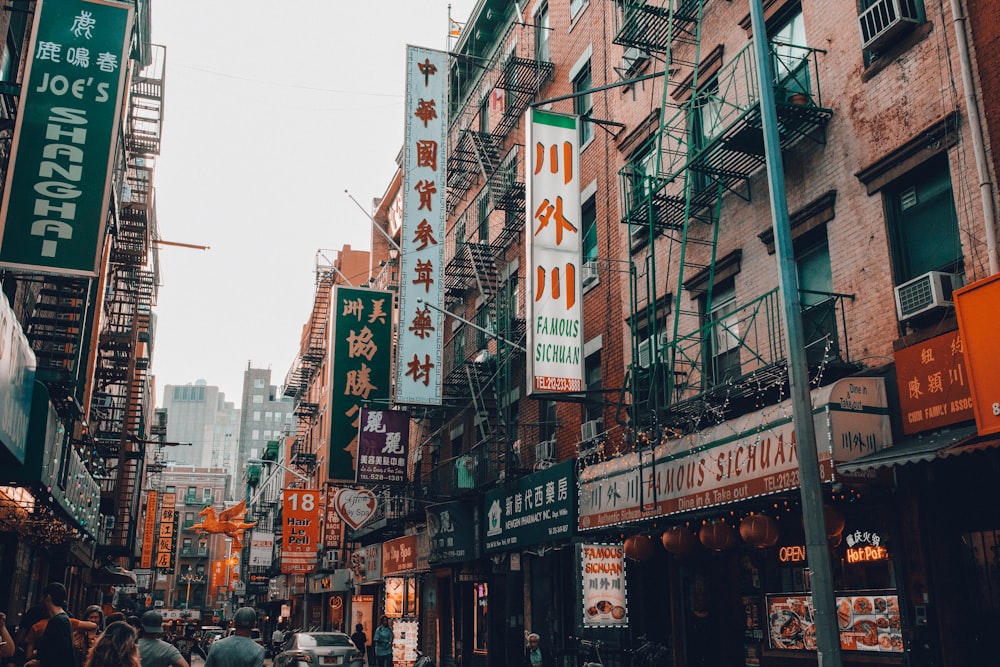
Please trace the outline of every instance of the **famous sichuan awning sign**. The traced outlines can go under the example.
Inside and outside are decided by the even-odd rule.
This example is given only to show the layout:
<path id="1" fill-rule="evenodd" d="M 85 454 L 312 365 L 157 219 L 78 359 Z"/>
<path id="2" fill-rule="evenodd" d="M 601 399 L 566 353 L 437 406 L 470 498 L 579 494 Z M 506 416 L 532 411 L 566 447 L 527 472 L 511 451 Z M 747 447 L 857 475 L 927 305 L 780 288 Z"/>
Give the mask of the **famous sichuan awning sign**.
<path id="1" fill-rule="evenodd" d="M 102 251 L 110 193 L 112 159 L 116 144 L 132 19 L 132 4 L 99 0 L 41 0 L 36 4 L 34 26 L 21 94 L 0 218 L 0 266 L 69 275 L 96 276 Z"/>
<path id="2" fill-rule="evenodd" d="M 329 480 L 354 483 L 356 472 L 357 441 L 363 406 L 374 404 L 387 404 L 390 396 L 393 293 L 337 286 L 334 293 L 334 314 L 331 335 L 331 360 Z"/>
<path id="3" fill-rule="evenodd" d="M 447 137 L 447 53 L 408 45 L 407 54 L 403 180 L 403 223 L 401 237 L 400 330 L 396 375 L 396 403 L 439 405 L 442 399 L 443 317 L 444 257 Z"/>
<path id="4" fill-rule="evenodd" d="M 527 332 L 528 393 L 579 392 L 583 387 L 582 277 L 579 270 L 581 259 L 581 209 L 579 179 L 579 118 L 531 108 L 528 126 L 528 180 L 526 196 L 526 247 L 528 295 Z"/>

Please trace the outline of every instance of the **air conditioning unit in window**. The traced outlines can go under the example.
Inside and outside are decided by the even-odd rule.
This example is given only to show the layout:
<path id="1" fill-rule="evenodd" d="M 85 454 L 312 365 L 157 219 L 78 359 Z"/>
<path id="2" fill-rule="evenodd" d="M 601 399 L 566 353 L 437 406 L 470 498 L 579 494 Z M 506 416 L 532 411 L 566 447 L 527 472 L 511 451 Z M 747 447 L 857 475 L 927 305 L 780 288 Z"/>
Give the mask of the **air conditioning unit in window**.
<path id="1" fill-rule="evenodd" d="M 592 259 L 583 263 L 582 268 L 582 282 L 583 286 L 587 286 L 598 280 L 598 263 L 596 259 Z"/>
<path id="2" fill-rule="evenodd" d="M 876 53 L 884 49 L 915 25 L 924 22 L 923 0 L 875 0 L 859 17 L 859 25 L 863 49 Z"/>
<path id="3" fill-rule="evenodd" d="M 595 440 L 602 431 L 603 427 L 602 419 L 598 419 L 594 420 L 586 421 L 581 424 L 581 437 L 582 441 L 587 442 Z"/>
<path id="4" fill-rule="evenodd" d="M 638 349 L 638 365 L 643 368 L 647 368 L 652 364 L 653 346 L 654 341 L 652 336 L 640 342 Z M 663 351 L 668 342 L 668 336 L 665 332 L 659 334 L 658 343 L 656 346 L 656 352 L 660 361 L 664 360 Z"/>
<path id="5" fill-rule="evenodd" d="M 555 438 L 548 440 L 539 442 L 536 446 L 536 461 L 535 465 L 536 469 L 550 467 L 555 461 Z"/>
<path id="6" fill-rule="evenodd" d="M 632 46 L 624 49 L 623 60 L 623 69 L 626 75 L 635 73 L 650 57 L 649 52 L 638 47 Z"/>
<path id="7" fill-rule="evenodd" d="M 898 321 L 903 322 L 918 316 L 943 308 L 953 306 L 952 292 L 962 286 L 962 277 L 958 274 L 932 271 L 899 285 L 895 289 L 895 298 Z"/>

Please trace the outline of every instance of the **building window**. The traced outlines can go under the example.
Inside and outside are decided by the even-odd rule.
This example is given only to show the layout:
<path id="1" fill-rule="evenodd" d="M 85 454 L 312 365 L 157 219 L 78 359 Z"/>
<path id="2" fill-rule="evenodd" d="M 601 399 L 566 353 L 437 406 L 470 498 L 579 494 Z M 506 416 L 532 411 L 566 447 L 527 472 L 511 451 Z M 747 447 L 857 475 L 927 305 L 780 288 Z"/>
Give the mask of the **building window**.
<path id="1" fill-rule="evenodd" d="M 258 423 L 261 419 L 261 411 L 257 410 L 259 411 L 253 411 L 252 420 L 253 421 Z"/>
<path id="2" fill-rule="evenodd" d="M 264 396 L 262 395 L 253 395 L 252 399 L 252 403 L 255 404 L 263 404 L 264 400 Z"/>
<path id="3" fill-rule="evenodd" d="M 894 269 L 897 285 L 933 270 L 960 273 L 964 273 L 963 257 L 952 190 L 947 155 L 942 153 L 925 162 L 891 184 L 883 190 L 888 224 L 893 245 Z"/>
<path id="4" fill-rule="evenodd" d="M 171 494 L 176 493 L 176 491 L 175 486 L 169 485 L 165 487 L 167 488 L 166 489 L 165 493 Z"/>
<path id="5" fill-rule="evenodd" d="M 796 247 L 795 258 L 802 310 L 803 336 L 809 365 L 818 365 L 831 358 L 839 356 L 839 342 L 838 338 L 836 300 L 832 295 L 833 285 L 828 242 L 825 232 L 825 227 L 821 227 L 822 234 L 801 247 Z"/>
<path id="6" fill-rule="evenodd" d="M 253 384 L 253 389 L 263 389 L 265 386 L 265 382 L 263 378 L 255 378 Z"/>
<path id="7" fill-rule="evenodd" d="M 476 203 L 478 220 L 478 238 L 479 242 L 485 244 L 489 242 L 489 228 L 490 202 L 487 194 L 488 190 L 485 188 Z"/>
<path id="8" fill-rule="evenodd" d="M 476 318 L 476 323 L 480 328 L 490 332 L 493 331 L 492 321 L 490 317 L 490 309 L 484 306 L 477 311 Z M 491 336 L 483 330 L 476 329 L 477 341 L 477 349 L 483 349 L 487 348 Z"/>
<path id="9" fill-rule="evenodd" d="M 784 20 L 778 22 L 770 35 L 776 80 L 778 87 L 776 91 L 776 102 L 785 102 L 790 95 L 798 93 L 810 94 L 809 68 L 810 54 L 807 45 L 803 15 L 800 6 L 796 5 Z"/>
<path id="10" fill-rule="evenodd" d="M 253 429 L 251 433 L 251 440 L 255 441 L 260 439 L 260 430 L 256 429 Z"/>
<path id="11" fill-rule="evenodd" d="M 628 214 L 631 220 L 647 219 L 646 206 L 650 205 L 650 198 L 656 183 L 658 165 L 657 160 L 657 141 L 655 137 L 650 137 L 629 157 L 626 175 L 627 180 Z M 629 224 L 630 244 L 633 251 L 639 248 L 648 240 L 649 230 L 648 224 Z"/>
<path id="12" fill-rule="evenodd" d="M 540 441 L 547 441 L 555 438 L 558 423 L 557 418 L 557 402 L 550 400 L 544 400 L 539 403 L 540 417 Z"/>
<path id="13" fill-rule="evenodd" d="M 602 373 L 601 362 L 601 351 L 599 349 L 593 353 L 587 356 L 585 360 L 585 380 L 587 392 L 587 398 L 584 408 L 586 421 L 596 420 L 603 417 Z"/>
<path id="14" fill-rule="evenodd" d="M 583 233 L 582 242 L 582 258 L 584 262 L 598 259 L 598 253 L 597 216 L 596 207 L 596 197 L 592 196 L 585 201 L 582 207 L 581 216 L 581 225 Z"/>
<path id="15" fill-rule="evenodd" d="M 574 99 L 574 112 L 581 116 L 580 133 L 580 144 L 582 148 L 593 138 L 593 125 L 589 120 L 583 120 L 593 112 L 592 93 L 588 92 L 592 87 L 591 64 L 589 60 L 573 78 L 573 91 L 576 95 Z"/>
<path id="16" fill-rule="evenodd" d="M 187 487 L 186 497 L 191 498 L 196 498 L 197 488 L 193 486 L 188 486 L 190 487 Z"/>
<path id="17" fill-rule="evenodd" d="M 194 512 L 185 512 L 184 517 L 184 526 L 188 527 L 194 524 Z"/>
<path id="18" fill-rule="evenodd" d="M 570 13 L 571 19 L 575 19 L 578 14 L 582 11 L 588 3 L 588 0 L 571 0 L 570 5 Z"/>
<path id="19" fill-rule="evenodd" d="M 541 62 L 550 62 L 550 21 L 548 4 L 544 3 L 538 11 L 535 18 L 535 60 Z"/>
<path id="20" fill-rule="evenodd" d="M 213 497 L 213 489 L 209 487 L 207 488 L 203 488 L 203 500 L 206 502 L 211 502 Z"/>
<path id="21" fill-rule="evenodd" d="M 709 331 L 708 343 L 709 347 L 708 359 L 711 365 L 707 370 L 710 384 L 717 385 L 740 376 L 740 324 L 736 301 L 735 284 L 731 279 L 713 289 L 712 300 L 707 318 L 713 325 Z"/>

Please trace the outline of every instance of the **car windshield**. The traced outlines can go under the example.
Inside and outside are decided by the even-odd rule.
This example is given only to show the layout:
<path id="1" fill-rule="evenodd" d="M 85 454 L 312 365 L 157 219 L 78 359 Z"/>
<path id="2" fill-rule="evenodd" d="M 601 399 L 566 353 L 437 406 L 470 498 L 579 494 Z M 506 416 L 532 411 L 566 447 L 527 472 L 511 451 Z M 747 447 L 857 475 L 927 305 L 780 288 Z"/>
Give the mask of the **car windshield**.
<path id="1" fill-rule="evenodd" d="M 299 634 L 297 638 L 297 645 L 302 648 L 326 647 L 349 646 L 353 646 L 353 644 L 347 635 L 338 633 L 312 633 L 310 634 Z"/>

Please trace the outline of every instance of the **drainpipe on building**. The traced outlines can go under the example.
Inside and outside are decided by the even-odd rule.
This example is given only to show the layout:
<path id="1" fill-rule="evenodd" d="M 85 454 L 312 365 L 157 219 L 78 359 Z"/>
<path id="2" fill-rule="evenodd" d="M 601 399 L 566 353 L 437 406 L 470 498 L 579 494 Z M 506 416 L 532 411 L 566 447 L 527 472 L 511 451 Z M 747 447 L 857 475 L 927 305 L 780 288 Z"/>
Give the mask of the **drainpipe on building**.
<path id="1" fill-rule="evenodd" d="M 987 245 L 990 275 L 1000 274 L 1000 258 L 998 254 L 993 195 L 993 184 L 990 179 L 981 120 L 974 87 L 971 60 L 965 25 L 967 19 L 961 5 L 961 0 L 950 0 L 957 42 L 967 115 L 969 120 L 984 215 L 984 222 Z"/>

